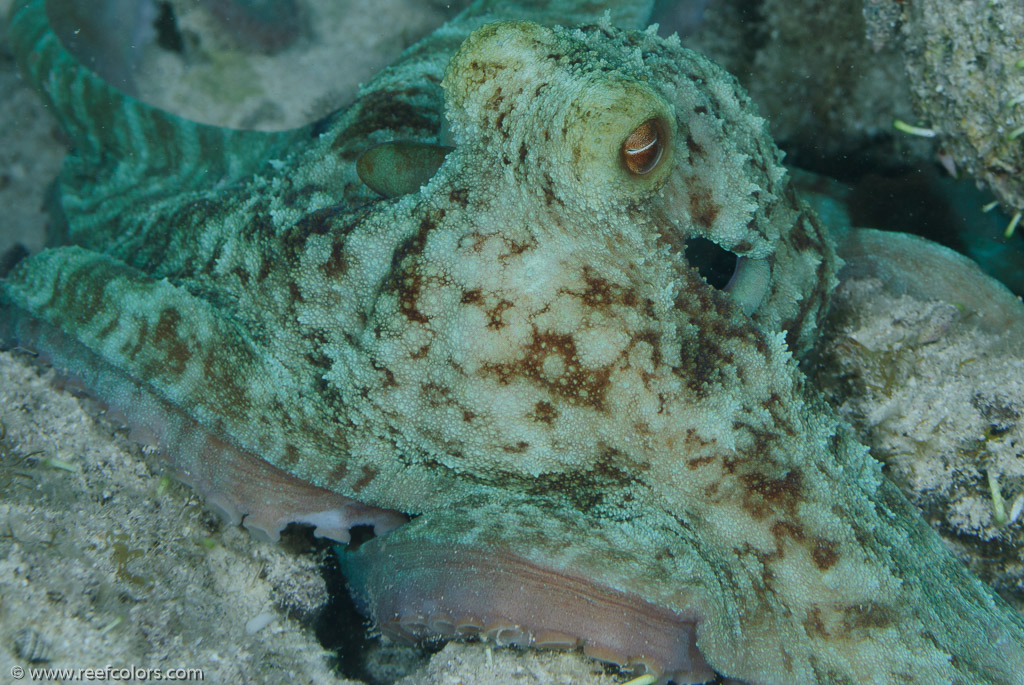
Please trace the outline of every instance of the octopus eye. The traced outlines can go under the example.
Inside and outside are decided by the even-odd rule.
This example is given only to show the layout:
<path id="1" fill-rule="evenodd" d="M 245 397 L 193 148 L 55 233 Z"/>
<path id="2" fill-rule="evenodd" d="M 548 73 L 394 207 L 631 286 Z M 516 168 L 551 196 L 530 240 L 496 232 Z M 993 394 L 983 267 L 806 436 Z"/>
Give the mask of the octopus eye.
<path id="1" fill-rule="evenodd" d="M 621 146 L 621 154 L 624 165 L 630 173 L 639 176 L 648 174 L 657 166 L 662 156 L 665 146 L 665 137 L 659 120 L 652 118 L 639 125 L 626 139 Z"/>

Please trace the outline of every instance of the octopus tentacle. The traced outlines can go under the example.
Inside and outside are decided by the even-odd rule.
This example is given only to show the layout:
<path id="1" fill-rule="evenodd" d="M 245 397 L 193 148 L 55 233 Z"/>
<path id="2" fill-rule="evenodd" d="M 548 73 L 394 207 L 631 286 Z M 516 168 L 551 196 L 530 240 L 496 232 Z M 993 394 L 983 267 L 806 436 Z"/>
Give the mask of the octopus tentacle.
<path id="1" fill-rule="evenodd" d="M 476 501 L 442 511 L 425 514 L 398 530 L 366 542 L 355 551 L 339 550 L 342 566 L 359 605 L 375 619 L 377 629 L 395 639 L 409 643 L 426 639 L 481 638 L 503 645 L 549 649 L 582 649 L 586 655 L 635 671 L 656 674 L 661 682 L 702 683 L 715 676 L 697 645 L 697 629 L 704 616 L 695 606 L 678 608 L 651 601 L 616 583 L 613 576 L 603 578 L 586 564 L 573 563 L 569 557 L 588 552 L 567 541 L 573 536 L 588 537 L 587 521 L 564 518 L 546 528 L 536 526 L 537 503 L 524 503 L 518 507 L 504 503 L 499 510 Z M 637 531 L 627 524 L 613 543 L 605 530 L 589 543 L 616 544 L 620 561 L 632 564 L 640 576 L 649 576 L 643 549 L 627 548 L 625 541 Z M 507 541 L 497 541 L 486 532 L 499 525 L 509 532 Z"/>

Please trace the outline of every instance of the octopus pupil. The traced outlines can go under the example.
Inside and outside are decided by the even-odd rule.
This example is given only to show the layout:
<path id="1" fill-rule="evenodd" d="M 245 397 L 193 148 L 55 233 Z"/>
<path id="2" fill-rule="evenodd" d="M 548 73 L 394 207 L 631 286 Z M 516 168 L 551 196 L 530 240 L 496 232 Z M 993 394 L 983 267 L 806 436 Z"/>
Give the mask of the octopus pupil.
<path id="1" fill-rule="evenodd" d="M 695 236 L 688 239 L 685 244 L 684 251 L 685 256 L 690 265 L 698 269 L 699 274 L 708 284 L 717 289 L 722 290 L 727 286 L 736 270 L 738 257 L 733 253 L 723 248 L 712 241 L 702 237 Z"/>
<path id="2" fill-rule="evenodd" d="M 664 147 L 660 133 L 660 124 L 654 119 L 649 119 L 635 129 L 622 144 L 622 155 L 625 166 L 632 173 L 636 175 L 644 175 L 652 171 L 657 165 L 660 160 Z"/>

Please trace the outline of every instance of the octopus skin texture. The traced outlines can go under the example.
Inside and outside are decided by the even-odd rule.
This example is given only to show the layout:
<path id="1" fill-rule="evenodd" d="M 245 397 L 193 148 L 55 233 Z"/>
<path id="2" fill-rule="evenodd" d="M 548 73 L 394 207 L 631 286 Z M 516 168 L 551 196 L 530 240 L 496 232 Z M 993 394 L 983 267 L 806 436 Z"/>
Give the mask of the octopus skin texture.
<path id="1" fill-rule="evenodd" d="M 314 525 L 318 534 L 345 543 L 353 525 L 373 525 L 379 536 L 340 556 L 354 593 L 384 634 L 409 639 L 482 635 L 503 644 L 572 649 L 681 683 L 709 681 L 716 673 L 748 683 L 1021 683 L 1024 672 L 1024 621 L 955 559 L 796 366 L 814 344 L 841 266 L 833 237 L 795 193 L 764 123 L 738 83 L 717 65 L 648 29 L 644 4 L 607 2 L 600 12 L 570 3 L 475 3 L 364 86 L 353 106 L 301 129 L 277 133 L 228 130 L 181 120 L 116 91 L 71 57 L 50 28 L 44 0 L 31 0 L 13 13 L 11 33 L 22 68 L 75 146 L 59 180 L 58 220 L 65 243 L 23 259 L 0 284 L 1 331 L 10 343 L 36 348 L 162 445 L 173 467 L 229 519 L 268 539 L 292 521 Z M 708 266 L 706 254 L 725 255 L 725 277 Z"/>

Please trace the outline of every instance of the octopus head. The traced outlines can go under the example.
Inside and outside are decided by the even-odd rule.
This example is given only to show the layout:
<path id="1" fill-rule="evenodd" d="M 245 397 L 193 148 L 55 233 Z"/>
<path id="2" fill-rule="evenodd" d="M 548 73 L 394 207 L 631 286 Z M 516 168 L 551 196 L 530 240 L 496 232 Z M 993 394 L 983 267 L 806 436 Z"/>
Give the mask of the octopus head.
<path id="1" fill-rule="evenodd" d="M 615 253 L 651 255 L 664 251 L 674 254 L 713 288 L 728 293 L 732 302 L 767 332 L 786 331 L 792 351 L 803 351 L 811 344 L 819 316 L 834 282 L 835 256 L 821 226 L 795 197 L 765 122 L 735 79 L 709 60 L 652 31 L 628 32 L 601 25 L 577 29 L 547 28 L 524 21 L 490 24 L 473 33 L 450 62 L 443 83 L 450 126 L 458 154 L 455 163 L 468 165 L 478 186 L 501 190 L 506 227 L 513 203 L 522 209 L 520 221 L 540 233 L 554 231 L 578 240 L 596 237 Z"/>

